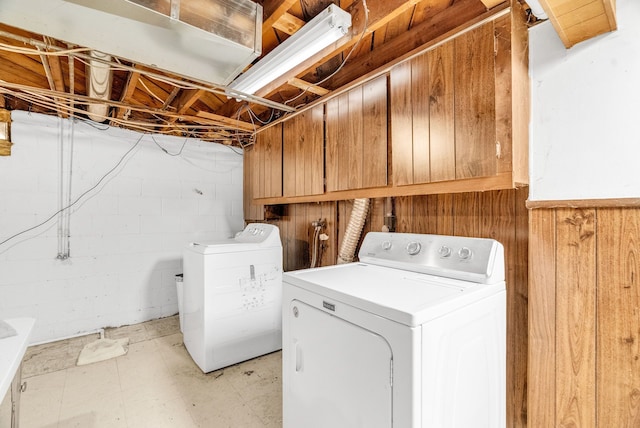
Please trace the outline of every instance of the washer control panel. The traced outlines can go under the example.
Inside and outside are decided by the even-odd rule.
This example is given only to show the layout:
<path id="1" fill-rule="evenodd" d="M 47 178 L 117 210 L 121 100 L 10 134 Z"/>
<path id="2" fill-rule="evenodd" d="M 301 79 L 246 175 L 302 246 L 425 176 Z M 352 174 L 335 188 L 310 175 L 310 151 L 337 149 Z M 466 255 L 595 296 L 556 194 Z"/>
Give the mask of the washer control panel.
<path id="1" fill-rule="evenodd" d="M 499 271 L 500 266 L 504 267 L 504 250 L 500 243 L 492 239 L 421 234 L 369 232 L 365 237 L 359 253 L 360 261 L 368 263 L 400 268 L 412 271 L 459 279 L 483 282 L 496 280 L 494 272 Z M 502 277 L 497 280 L 504 280 L 504 273 Z"/>
<path id="2" fill-rule="evenodd" d="M 279 240 L 279 231 L 277 227 L 273 225 L 265 223 L 251 223 L 246 226 L 245 229 L 235 235 L 234 239 L 239 242 L 256 243 L 263 242 L 269 239 L 273 235 L 277 235 Z"/>

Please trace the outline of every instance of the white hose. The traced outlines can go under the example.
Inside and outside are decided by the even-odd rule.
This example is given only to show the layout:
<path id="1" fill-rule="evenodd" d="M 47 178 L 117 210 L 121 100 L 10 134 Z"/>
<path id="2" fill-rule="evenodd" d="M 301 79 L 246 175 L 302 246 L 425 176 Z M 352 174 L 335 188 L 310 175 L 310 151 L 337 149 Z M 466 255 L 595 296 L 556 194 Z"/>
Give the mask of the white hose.
<path id="1" fill-rule="evenodd" d="M 337 260 L 337 264 L 342 264 L 352 262 L 354 258 L 357 245 L 368 214 L 369 202 L 369 198 L 363 198 L 359 199 L 355 199 L 354 204 L 348 224 L 342 241 Z"/>

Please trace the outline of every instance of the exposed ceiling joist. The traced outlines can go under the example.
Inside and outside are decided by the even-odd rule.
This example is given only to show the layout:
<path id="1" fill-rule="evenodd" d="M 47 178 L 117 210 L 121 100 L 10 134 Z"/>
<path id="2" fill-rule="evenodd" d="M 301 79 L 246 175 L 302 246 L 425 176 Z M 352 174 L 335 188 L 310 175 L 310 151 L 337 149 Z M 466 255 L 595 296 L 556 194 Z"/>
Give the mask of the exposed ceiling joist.
<path id="1" fill-rule="evenodd" d="M 89 117 L 87 107 L 90 103 L 102 102 L 110 108 L 110 124 L 145 132 L 158 132 L 237 144 L 240 138 L 251 138 L 256 124 L 278 118 L 298 107 L 331 95 L 356 82 L 361 82 L 388 69 L 389 65 L 407 58 L 419 49 L 436 45 L 454 32 L 461 31 L 494 13 L 502 13 L 510 5 L 517 6 L 522 0 L 319 0 L 257 0 L 263 6 L 262 43 L 262 55 L 266 54 L 285 40 L 331 2 L 351 13 L 353 26 L 350 33 L 332 46 L 297 67 L 242 103 L 228 97 L 224 87 L 214 83 L 210 73 L 203 79 L 190 77 L 149 61 L 142 55 L 130 58 L 112 51 L 113 59 L 104 63 L 114 72 L 109 99 L 102 100 L 87 95 L 85 64 L 90 60 L 89 50 L 101 50 L 96 46 L 80 45 L 71 49 L 68 44 L 75 41 L 55 34 L 46 34 L 51 25 L 79 36 L 80 27 L 95 39 L 101 24 L 87 28 L 87 22 L 72 14 L 62 14 L 56 8 L 51 14 L 43 13 L 57 5 L 75 10 L 80 6 L 105 12 L 118 4 L 133 3 L 128 0 L 97 2 L 92 0 L 3 0 L 0 29 L 0 97 L 6 98 L 7 109 L 24 109 L 51 114 Z M 615 28 L 615 0 L 539 0 L 544 3 L 560 35 L 567 44 Z M 190 51 L 188 60 L 210 62 L 226 60 L 221 56 L 202 48 L 164 27 L 163 31 L 154 30 L 155 37 L 144 48 L 173 60 Z M 114 32 L 112 26 L 100 34 L 99 42 L 139 44 L 140 29 Z M 38 6 L 43 10 L 33 16 L 25 11 L 25 4 Z M 65 24 L 70 17 L 79 21 L 77 28 L 66 28 Z M 10 16 L 19 16 L 24 25 L 6 22 Z M 195 2 L 206 9 L 209 0 Z M 169 38 L 171 43 L 161 43 L 162 36 Z"/>
<path id="2" fill-rule="evenodd" d="M 289 13 L 284 13 L 273 25 L 273 27 L 287 34 L 292 35 L 301 28 L 306 23 L 300 19 Z"/>
<path id="3" fill-rule="evenodd" d="M 326 95 L 330 92 L 329 90 L 298 78 L 292 78 L 288 80 L 288 84 L 304 91 L 316 94 L 322 96 Z"/>

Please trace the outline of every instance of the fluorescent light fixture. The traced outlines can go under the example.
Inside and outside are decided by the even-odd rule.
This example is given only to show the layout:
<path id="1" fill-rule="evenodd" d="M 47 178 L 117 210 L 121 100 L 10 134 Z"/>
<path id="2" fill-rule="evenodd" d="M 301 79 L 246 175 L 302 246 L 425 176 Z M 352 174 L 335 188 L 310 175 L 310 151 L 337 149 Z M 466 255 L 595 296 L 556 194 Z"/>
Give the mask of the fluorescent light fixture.
<path id="1" fill-rule="evenodd" d="M 228 95 L 237 98 L 243 98 L 242 94 L 254 94 L 260 89 L 292 69 L 342 37 L 346 34 L 351 25 L 351 15 L 347 12 L 333 4 L 332 4 L 307 23 L 303 27 L 261 59 L 252 67 L 228 85 Z"/>

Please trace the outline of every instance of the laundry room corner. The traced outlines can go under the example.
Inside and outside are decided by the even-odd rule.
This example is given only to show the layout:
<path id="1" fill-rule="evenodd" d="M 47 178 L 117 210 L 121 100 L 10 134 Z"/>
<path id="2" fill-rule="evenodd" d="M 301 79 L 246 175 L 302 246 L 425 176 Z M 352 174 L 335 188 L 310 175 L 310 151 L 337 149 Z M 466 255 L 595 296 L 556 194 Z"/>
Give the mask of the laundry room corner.
<path id="1" fill-rule="evenodd" d="M 0 158 L 0 194 L 3 200 L 0 210 L 3 221 L 0 227 L 0 260 L 4 268 L 0 283 L 0 310 L 4 317 L 29 316 L 37 319 L 31 342 L 40 343 L 172 315 L 178 310 L 175 275 L 182 272 L 182 250 L 186 243 L 198 239 L 216 239 L 231 236 L 242 228 L 242 150 L 189 138 L 142 133 L 79 120 L 71 120 L 14 110 L 12 117 L 12 156 Z"/>

